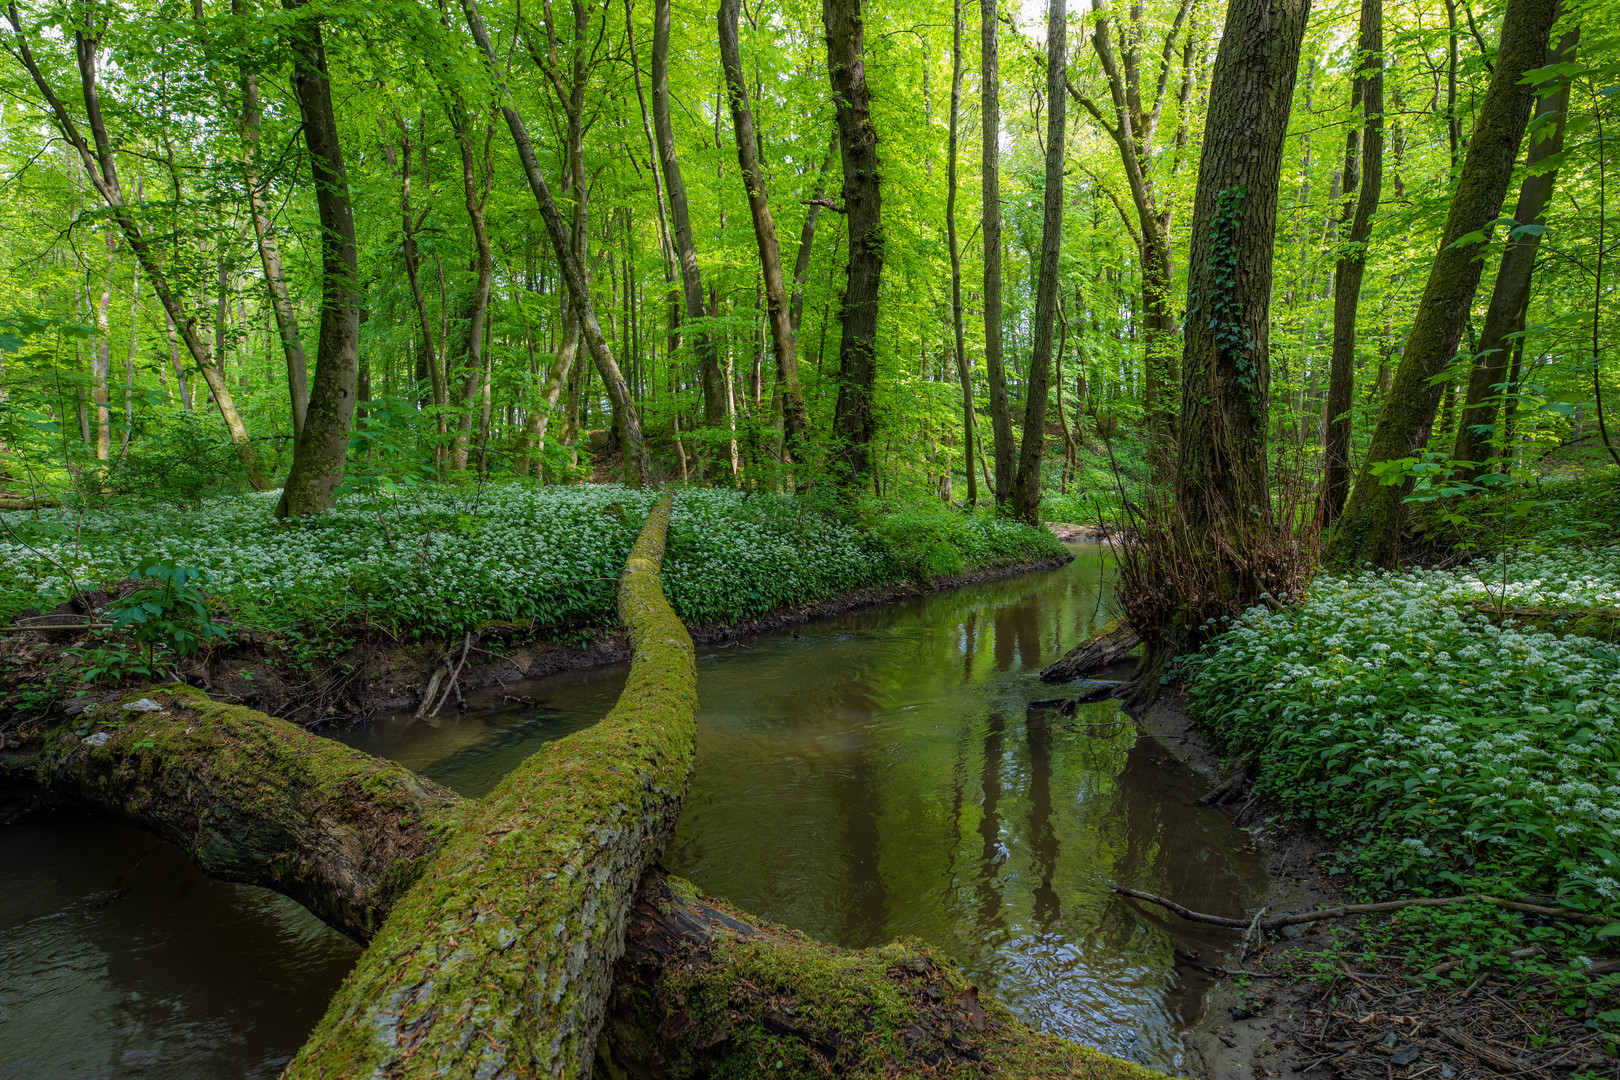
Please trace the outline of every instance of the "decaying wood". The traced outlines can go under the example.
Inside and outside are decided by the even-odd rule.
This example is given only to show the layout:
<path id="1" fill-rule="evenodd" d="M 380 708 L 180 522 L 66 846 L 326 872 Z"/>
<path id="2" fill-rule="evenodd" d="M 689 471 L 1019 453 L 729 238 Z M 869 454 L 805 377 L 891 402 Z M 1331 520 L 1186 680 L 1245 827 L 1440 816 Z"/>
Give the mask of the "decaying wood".
<path id="1" fill-rule="evenodd" d="M 1141 644 L 1141 638 L 1133 628 L 1121 618 L 1104 626 L 1062 657 L 1042 670 L 1041 679 L 1047 682 L 1064 682 L 1085 677 L 1121 659 Z"/>
<path id="2" fill-rule="evenodd" d="M 1509 910 L 1591 926 L 1607 925 L 1615 919 L 1563 909 L 1474 893 L 1442 898 L 1423 897 L 1373 903 L 1344 905 L 1297 913 L 1280 913 L 1259 920 L 1230 918 L 1196 912 L 1158 895 L 1111 884 L 1108 889 L 1116 894 L 1159 905 L 1186 920 L 1241 930 L 1256 926 L 1261 930 L 1271 931 L 1292 925 L 1347 918 L 1359 915 L 1386 913 L 1412 907 L 1444 907 L 1470 903 L 1484 903 Z"/>

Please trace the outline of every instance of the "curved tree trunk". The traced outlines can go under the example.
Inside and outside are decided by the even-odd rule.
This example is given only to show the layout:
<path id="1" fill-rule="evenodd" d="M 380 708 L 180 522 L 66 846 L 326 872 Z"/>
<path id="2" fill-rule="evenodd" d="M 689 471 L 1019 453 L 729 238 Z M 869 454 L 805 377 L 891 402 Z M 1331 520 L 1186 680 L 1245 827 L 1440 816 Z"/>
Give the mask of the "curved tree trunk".
<path id="1" fill-rule="evenodd" d="M 1361 125 L 1352 125 L 1347 137 L 1342 189 L 1345 196 L 1356 194 L 1353 211 L 1347 202 L 1344 217 L 1348 227 L 1334 275 L 1334 318 L 1328 389 L 1324 405 L 1324 471 L 1321 506 L 1323 525 L 1329 525 L 1339 517 L 1349 490 L 1351 471 L 1350 459 L 1351 411 L 1354 393 L 1357 313 L 1373 216 L 1381 196 L 1383 151 L 1383 81 L 1382 0 L 1362 0 L 1355 74 L 1352 83 L 1352 113 L 1360 111 Z"/>
<path id="2" fill-rule="evenodd" d="M 1562 150 L 1569 95 L 1569 79 L 1560 78 L 1554 93 L 1542 100 L 1540 115 L 1549 116 L 1551 129 L 1531 138 L 1526 158 L 1527 174 L 1522 182 L 1514 214 L 1518 226 L 1502 255 L 1478 347 L 1478 358 L 1471 369 L 1452 456 L 1455 461 L 1470 463 L 1459 467 L 1459 478 L 1471 481 L 1494 465 L 1492 444 L 1501 384 L 1507 377 L 1513 346 L 1506 336 L 1521 328 L 1545 212 L 1555 187 L 1557 167 L 1538 171 L 1538 166 Z M 1578 43 L 1579 27 L 1566 32 L 1557 46 L 1548 50 L 1547 66 L 1573 60 Z"/>
<path id="3" fill-rule="evenodd" d="M 1440 242 L 1390 393 L 1386 396 L 1365 458 L 1342 516 L 1328 540 L 1323 561 L 1335 566 L 1350 566 L 1366 560 L 1387 568 L 1397 564 L 1403 523 L 1402 502 L 1410 483 L 1382 484 L 1373 467 L 1418 455 L 1428 442 L 1442 387 L 1434 382 L 1455 356 L 1482 271 L 1478 247 L 1468 238 L 1477 233 L 1480 241 L 1499 213 L 1528 117 L 1534 90 L 1521 81 L 1526 72 L 1543 65 L 1556 0 L 1509 0 L 1504 18 L 1495 69 L 1479 111 Z"/>
<path id="4" fill-rule="evenodd" d="M 331 96 L 319 19 L 310 17 L 303 26 L 294 25 L 290 33 L 294 64 L 293 82 L 314 177 L 316 201 L 321 227 L 322 275 L 322 308 L 315 369 L 303 435 L 295 444 L 293 461 L 276 513 L 278 517 L 305 517 L 330 508 L 342 483 L 356 403 L 358 376 L 359 283 L 355 234 L 347 178 Z M 296 11 L 306 0 L 283 0 L 285 8 Z"/>
<path id="5" fill-rule="evenodd" d="M 1052 359 L 1054 325 L 1058 294 L 1058 260 L 1062 237 L 1066 119 L 1066 21 L 1065 0 L 1049 0 L 1047 75 L 1047 104 L 1048 116 L 1043 224 L 1033 337 L 1022 440 L 1011 500 L 1012 516 L 1031 525 L 1038 525 L 1042 466 L 1046 443 L 1045 427 Z"/>
<path id="6" fill-rule="evenodd" d="M 879 292 L 885 252 L 881 215 L 881 186 L 876 133 L 871 113 L 869 88 L 866 78 L 861 0 L 823 0 L 822 11 L 827 48 L 829 78 L 834 97 L 843 175 L 842 195 L 848 221 L 849 257 L 840 319 L 841 333 L 834 424 L 839 485 L 847 493 L 853 492 L 870 473 L 870 444 L 876 433 L 874 406 Z"/>
<path id="7" fill-rule="evenodd" d="M 748 200 L 764 281 L 766 316 L 775 353 L 781 389 L 784 433 L 788 452 L 796 459 L 803 458 L 809 422 L 800 387 L 795 337 L 774 222 L 769 205 L 765 173 L 758 156 L 758 141 L 748 100 L 738 38 L 740 0 L 721 0 L 718 14 L 720 53 L 736 138 L 740 170 Z"/>

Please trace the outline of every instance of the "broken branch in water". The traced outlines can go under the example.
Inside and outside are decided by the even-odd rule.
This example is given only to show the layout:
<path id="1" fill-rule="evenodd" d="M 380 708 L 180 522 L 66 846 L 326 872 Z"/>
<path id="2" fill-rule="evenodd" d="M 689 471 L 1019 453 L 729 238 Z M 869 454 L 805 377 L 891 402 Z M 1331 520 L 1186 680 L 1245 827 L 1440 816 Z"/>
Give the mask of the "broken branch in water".
<path id="1" fill-rule="evenodd" d="M 1615 920 L 1601 916 L 1479 894 L 1469 894 L 1438 898 L 1414 898 L 1365 904 L 1342 905 L 1297 913 L 1281 913 L 1257 921 L 1224 917 L 1196 912 L 1158 895 L 1111 884 L 1108 889 L 1117 894 L 1159 905 L 1186 920 L 1245 931 L 1255 924 L 1261 930 L 1271 931 L 1287 926 L 1351 917 L 1356 915 L 1384 913 L 1412 907 L 1443 907 L 1475 902 L 1484 903 L 1510 910 L 1592 926 L 1605 925 Z"/>

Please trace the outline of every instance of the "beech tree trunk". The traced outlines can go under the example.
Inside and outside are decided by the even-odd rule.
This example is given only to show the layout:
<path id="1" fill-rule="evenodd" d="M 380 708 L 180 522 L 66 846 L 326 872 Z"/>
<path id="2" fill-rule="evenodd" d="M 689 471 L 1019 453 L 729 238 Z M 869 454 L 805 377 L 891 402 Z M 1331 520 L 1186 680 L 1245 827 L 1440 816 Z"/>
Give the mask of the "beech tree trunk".
<path id="1" fill-rule="evenodd" d="M 1041 496 L 1041 475 L 1046 443 L 1045 427 L 1052 359 L 1054 325 L 1058 294 L 1058 261 L 1062 237 L 1066 119 L 1066 0 L 1049 0 L 1047 74 L 1047 105 L 1048 115 L 1042 237 L 1035 312 L 1035 319 L 1022 440 L 1011 500 L 1012 516 L 1031 525 L 1038 525 Z"/>
<path id="2" fill-rule="evenodd" d="M 1428 441 L 1443 387 L 1433 382 L 1455 357 L 1483 267 L 1473 234 L 1483 235 L 1499 213 L 1527 121 L 1534 91 L 1521 81 L 1526 72 L 1543 65 L 1557 0 L 1508 0 L 1495 67 L 1475 123 L 1442 236 L 1390 393 L 1385 397 L 1365 459 L 1342 516 L 1328 539 L 1323 558 L 1331 566 L 1351 566 L 1364 561 L 1391 568 L 1398 560 L 1403 522 L 1402 501 L 1411 483 L 1380 484 L 1373 467 L 1419 455 Z"/>
<path id="3" fill-rule="evenodd" d="M 1342 191 L 1345 196 L 1357 195 L 1353 204 L 1346 203 L 1340 227 L 1347 226 L 1334 276 L 1334 317 L 1328 389 L 1324 407 L 1324 471 L 1321 506 L 1323 525 L 1331 525 L 1341 512 L 1349 490 L 1351 473 L 1350 443 L 1359 299 L 1372 223 L 1382 190 L 1383 135 L 1383 85 L 1382 0 L 1362 0 L 1351 100 L 1352 113 L 1360 112 L 1361 124 L 1352 126 L 1347 136 Z"/>
<path id="4" fill-rule="evenodd" d="M 467 467 L 472 425 L 472 406 L 479 396 L 485 368 L 484 340 L 493 280 L 494 264 L 484 216 L 490 171 L 487 152 L 483 162 L 484 179 L 480 182 L 478 160 L 473 143 L 474 133 L 463 103 L 453 100 L 449 112 L 461 159 L 464 201 L 474 241 L 474 291 L 469 303 L 465 358 L 466 370 L 461 395 L 461 416 L 451 454 L 451 469 L 461 470 Z"/>
<path id="5" fill-rule="evenodd" d="M 1002 230 L 999 187 L 1000 131 L 997 0 L 979 0 L 981 12 L 981 80 L 982 196 L 981 217 L 984 253 L 983 284 L 986 371 L 995 463 L 995 501 L 1004 506 L 1011 495 L 1015 470 L 1015 450 L 1004 366 L 1002 313 Z"/>
<path id="6" fill-rule="evenodd" d="M 803 458 L 809 422 L 800 386 L 795 337 L 774 222 L 768 202 L 765 173 L 758 156 L 758 138 L 748 100 L 738 41 L 739 0 L 721 0 L 718 17 L 720 50 L 735 133 L 740 170 L 748 200 L 763 275 L 767 322 L 776 356 L 786 448 L 793 458 Z"/>
<path id="7" fill-rule="evenodd" d="M 1189 532 L 1241 528 L 1270 518 L 1266 463 L 1269 368 L 1268 317 L 1272 283 L 1274 233 L 1282 154 L 1309 0 L 1235 0 L 1230 5 L 1213 71 L 1192 226 L 1176 491 L 1177 512 Z"/>
<path id="8" fill-rule="evenodd" d="M 975 413 L 971 365 L 966 352 L 961 276 L 961 256 L 956 224 L 959 149 L 958 130 L 964 69 L 962 55 L 963 17 L 963 0 L 953 0 L 953 17 L 952 82 L 948 144 L 946 220 L 952 279 L 952 323 L 955 360 L 963 397 L 963 464 L 968 489 L 967 504 L 975 507 L 978 502 L 978 484 L 975 469 Z"/>
<path id="9" fill-rule="evenodd" d="M 668 62 L 670 19 L 670 0 L 655 0 L 654 39 L 651 66 L 653 116 L 663 176 L 668 193 L 675 243 L 679 260 L 687 321 L 713 314 L 705 305 L 701 273 L 698 266 L 685 186 L 675 148 L 671 119 Z M 718 429 L 726 425 L 726 388 L 714 337 L 707 329 L 697 331 L 692 339 L 703 390 L 705 426 Z"/>
<path id="10" fill-rule="evenodd" d="M 358 375 L 359 284 L 355 233 L 347 178 L 329 84 L 319 18 L 309 18 L 289 31 L 294 64 L 293 85 L 299 104 L 306 145 L 310 155 L 321 234 L 322 270 L 322 307 L 315 369 L 303 435 L 295 444 L 293 461 L 276 513 L 278 517 L 306 517 L 330 508 L 342 483 L 356 403 Z M 282 0 L 288 11 L 297 11 L 307 0 Z"/>
<path id="11" fill-rule="evenodd" d="M 242 125 L 244 185 L 248 208 L 286 368 L 295 446 L 303 433 L 309 398 L 307 363 L 274 229 L 264 197 L 258 166 L 262 112 L 260 107 L 255 73 L 244 63 L 240 70 L 240 85 L 242 93 Z M 242 15 L 244 10 L 242 0 L 232 0 L 232 14 Z"/>
<path id="12" fill-rule="evenodd" d="M 1531 136 L 1526 157 L 1527 174 L 1522 181 L 1514 213 L 1517 226 L 1511 233 L 1500 262 L 1477 350 L 1478 355 L 1470 372 L 1452 454 L 1454 460 L 1467 463 L 1459 467 L 1458 477 L 1470 481 L 1494 466 L 1493 438 L 1500 393 L 1498 388 L 1506 380 L 1513 348 L 1506 336 L 1521 328 L 1523 314 L 1528 302 L 1536 252 L 1545 225 L 1544 216 L 1556 183 L 1557 165 L 1538 172 L 1538 167 L 1562 150 L 1569 97 L 1569 78 L 1559 78 L 1552 93 L 1543 99 L 1538 110 L 1546 127 Z M 1548 49 L 1546 66 L 1573 61 L 1580 36 L 1578 26 L 1565 33 L 1556 47 Z"/>

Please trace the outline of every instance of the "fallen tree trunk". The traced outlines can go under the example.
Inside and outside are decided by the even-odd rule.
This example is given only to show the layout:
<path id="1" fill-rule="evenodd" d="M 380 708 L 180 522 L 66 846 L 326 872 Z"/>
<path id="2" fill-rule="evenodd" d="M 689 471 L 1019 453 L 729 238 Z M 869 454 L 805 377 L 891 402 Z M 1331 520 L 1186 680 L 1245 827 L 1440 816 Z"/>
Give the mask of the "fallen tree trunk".
<path id="1" fill-rule="evenodd" d="M 662 594 L 660 570 L 671 507 L 668 495 L 653 510 L 626 562 L 618 607 L 635 655 L 625 688 L 610 715 L 595 726 L 542 747 L 505 778 L 447 843 L 432 867 L 396 907 L 285 1075 L 289 1078 L 348 1076 L 586 1076 L 589 1071 L 629 910 L 642 875 L 671 836 L 688 785 L 695 744 L 695 664 L 691 639 Z"/>
<path id="2" fill-rule="evenodd" d="M 458 796 L 396 763 L 377 759 L 253 710 L 213 702 L 200 691 L 179 684 L 139 693 L 104 706 L 81 723 L 95 728 L 81 736 L 64 729 L 0 752 L 0 782 L 24 788 L 22 802 L 65 802 L 118 815 L 182 848 L 203 871 L 218 878 L 267 886 L 298 901 L 323 921 L 361 943 L 369 942 L 391 909 L 465 817 L 466 805 Z"/>
<path id="3" fill-rule="evenodd" d="M 1141 644 L 1141 636 L 1123 619 L 1116 619 L 1095 632 L 1068 653 L 1042 670 L 1040 676 L 1045 682 L 1066 682 L 1085 677 L 1119 660 Z"/>

